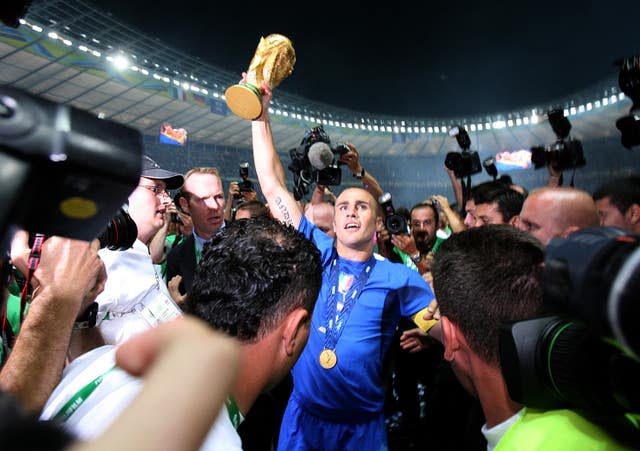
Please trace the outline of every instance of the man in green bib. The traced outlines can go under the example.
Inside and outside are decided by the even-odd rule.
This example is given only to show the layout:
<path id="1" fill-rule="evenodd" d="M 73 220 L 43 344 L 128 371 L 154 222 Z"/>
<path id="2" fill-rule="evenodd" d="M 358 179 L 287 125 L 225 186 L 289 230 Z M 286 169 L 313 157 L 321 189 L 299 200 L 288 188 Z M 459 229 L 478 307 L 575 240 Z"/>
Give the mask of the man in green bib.
<path id="1" fill-rule="evenodd" d="M 541 278 L 544 250 L 539 242 L 516 228 L 506 225 L 489 225 L 455 234 L 446 241 L 436 255 L 433 268 L 434 286 L 440 309 L 444 356 L 450 363 L 455 374 L 467 391 L 478 398 L 486 419 L 482 432 L 487 440 L 489 450 L 604 450 L 625 449 L 602 429 L 572 410 L 535 411 L 517 403 L 510 398 L 502 372 L 499 354 L 499 331 L 503 323 L 531 318 L 542 313 L 543 303 Z"/>

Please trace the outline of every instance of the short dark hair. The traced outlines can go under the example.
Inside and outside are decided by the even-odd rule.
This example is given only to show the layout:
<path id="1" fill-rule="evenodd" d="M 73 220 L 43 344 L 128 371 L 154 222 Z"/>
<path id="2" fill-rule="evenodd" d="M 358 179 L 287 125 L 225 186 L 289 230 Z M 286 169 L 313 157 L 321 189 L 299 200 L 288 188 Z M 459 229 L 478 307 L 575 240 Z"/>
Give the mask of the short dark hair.
<path id="1" fill-rule="evenodd" d="M 594 201 L 600 200 L 608 197 L 613 205 L 624 215 L 631 205 L 636 204 L 640 204 L 640 176 L 632 176 L 628 177 L 616 179 L 608 183 L 597 189 L 593 196 Z"/>
<path id="2" fill-rule="evenodd" d="M 453 235 L 444 242 L 436 255 L 432 269 L 435 295 L 440 307 L 441 314 L 457 325 L 464 335 L 469 345 L 478 356 L 491 365 L 499 366 L 499 330 L 504 322 L 526 319 L 541 313 L 543 308 L 541 276 L 544 250 L 541 244 L 527 233 L 508 225 L 489 225 L 484 227 L 473 228 Z"/>
<path id="3" fill-rule="evenodd" d="M 505 188 L 505 184 L 499 181 L 488 181 L 479 184 L 472 187 L 470 191 L 470 195 L 475 204 L 487 203 L 487 198 L 492 196 L 497 192 L 503 191 Z"/>
<path id="4" fill-rule="evenodd" d="M 522 194 L 508 187 L 501 190 L 496 190 L 486 193 L 485 202 L 480 203 L 496 203 L 505 223 L 515 216 L 519 215 L 523 205 L 525 198 Z"/>
<path id="5" fill-rule="evenodd" d="M 196 269 L 192 287 L 185 302 L 185 311 L 203 319 L 215 328 L 225 332 L 243 341 L 259 340 L 273 330 L 289 313 L 298 308 L 306 308 L 311 314 L 320 288 L 322 270 L 319 252 L 312 243 L 292 227 L 269 218 L 256 218 L 235 221 L 219 231 L 204 247 L 199 264 Z"/>
<path id="6" fill-rule="evenodd" d="M 263 203 L 255 199 L 250 200 L 244 200 L 238 203 L 234 214 L 234 218 L 238 211 L 243 210 L 247 210 L 252 218 L 263 217 L 269 217 L 269 211 L 267 207 Z"/>

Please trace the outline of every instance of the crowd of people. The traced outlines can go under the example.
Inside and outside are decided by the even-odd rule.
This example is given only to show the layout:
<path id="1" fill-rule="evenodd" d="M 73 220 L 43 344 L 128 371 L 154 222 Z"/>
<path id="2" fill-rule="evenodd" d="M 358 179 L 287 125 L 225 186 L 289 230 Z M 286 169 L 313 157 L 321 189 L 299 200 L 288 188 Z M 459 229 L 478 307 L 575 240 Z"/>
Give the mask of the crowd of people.
<path id="1" fill-rule="evenodd" d="M 559 186 L 553 167 L 548 185 L 528 191 L 505 178 L 479 184 L 466 191 L 451 170 L 452 193 L 417 193 L 413 207 L 395 210 L 406 218 L 407 229 L 389 233 L 379 203 L 386 182 L 367 172 L 354 145 L 338 157 L 357 182 L 336 193 L 317 183 L 309 201 L 298 201 L 288 189 L 286 173 L 274 144 L 269 117 L 270 88 L 263 84 L 263 114 L 252 122 L 254 164 L 263 198 L 232 183 L 225 190 L 217 168 L 196 166 L 183 175 L 166 170 L 144 155 L 140 180 L 128 199 L 128 212 L 137 227 L 137 239 L 127 251 L 99 249 L 97 244 L 56 237 L 47 238 L 38 250 L 39 263 L 33 272 L 34 231 L 17 232 L 11 243 L 11 274 L 33 274 L 26 283 L 18 277 L 3 287 L 5 311 L 20 311 L 9 318 L 16 337 L 3 336 L 3 364 L 0 374 L 1 449 L 63 449 L 67 447 L 152 449 L 271 450 L 501 449 L 637 449 L 582 412 L 569 409 L 541 411 L 518 403 L 507 389 L 499 349 L 499 330 L 504 323 L 532 318 L 543 313 L 543 263 L 548 242 L 588 227 L 616 227 L 640 235 L 640 176 L 614 180 L 591 194 L 576 188 Z M 430 426 L 401 443 L 394 437 L 396 423 Z M 28 311 L 20 303 L 20 282 L 30 284 Z M 428 395 L 421 400 L 416 386 L 422 386 Z"/>

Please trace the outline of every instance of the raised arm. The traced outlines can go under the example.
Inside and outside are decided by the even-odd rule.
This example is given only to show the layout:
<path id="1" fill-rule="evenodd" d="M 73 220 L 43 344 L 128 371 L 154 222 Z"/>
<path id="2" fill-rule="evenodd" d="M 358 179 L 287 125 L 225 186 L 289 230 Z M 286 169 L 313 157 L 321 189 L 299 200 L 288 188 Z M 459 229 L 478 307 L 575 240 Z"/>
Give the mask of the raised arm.
<path id="1" fill-rule="evenodd" d="M 453 233 L 457 233 L 462 231 L 466 229 L 463 221 L 460 217 L 460 215 L 451 208 L 447 198 L 441 195 L 435 195 L 431 197 L 436 200 L 440 206 L 440 212 L 445 215 L 448 221 L 450 226 Z"/>
<path id="2" fill-rule="evenodd" d="M 455 171 L 448 169 L 445 165 L 445 170 L 449 176 L 454 194 L 454 197 L 459 210 L 464 208 L 464 195 L 462 185 L 459 179 L 455 175 Z"/>
<path id="3" fill-rule="evenodd" d="M 354 176 L 355 177 L 360 177 L 364 188 L 377 199 L 383 194 L 383 190 L 378 181 L 369 172 L 365 171 L 359 160 L 359 153 L 357 149 L 354 145 L 348 143 L 346 144 L 350 151 L 341 156 L 340 161 L 346 164 Z"/>
<path id="4" fill-rule="evenodd" d="M 261 116 L 252 122 L 252 133 L 254 164 L 260 185 L 273 217 L 297 228 L 300 222 L 303 213 L 299 205 L 287 188 L 286 183 L 285 172 L 274 145 L 268 110 L 272 94 L 269 87 L 264 82 L 262 86 L 263 102 L 263 111 Z"/>

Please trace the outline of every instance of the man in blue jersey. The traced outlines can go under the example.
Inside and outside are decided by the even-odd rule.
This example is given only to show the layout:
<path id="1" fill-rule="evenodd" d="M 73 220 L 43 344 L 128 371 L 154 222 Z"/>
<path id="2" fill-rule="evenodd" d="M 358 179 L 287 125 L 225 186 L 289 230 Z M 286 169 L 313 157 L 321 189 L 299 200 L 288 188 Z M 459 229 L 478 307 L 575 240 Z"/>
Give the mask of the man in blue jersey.
<path id="1" fill-rule="evenodd" d="M 308 343 L 293 370 L 294 388 L 283 419 L 278 450 L 387 450 L 387 443 L 383 411 L 384 394 L 383 361 L 400 317 L 412 317 L 419 323 L 434 294 L 417 272 L 393 263 L 373 253 L 373 239 L 378 222 L 382 221 L 376 199 L 363 188 L 346 188 L 336 199 L 333 227 L 336 234 L 335 241 L 305 219 L 299 205 L 286 187 L 285 173 L 274 146 L 268 112 L 272 91 L 263 83 L 263 114 L 252 123 L 254 163 L 261 187 L 274 217 L 292 225 L 314 242 L 320 251 L 323 268 L 323 282 L 313 315 Z"/>

